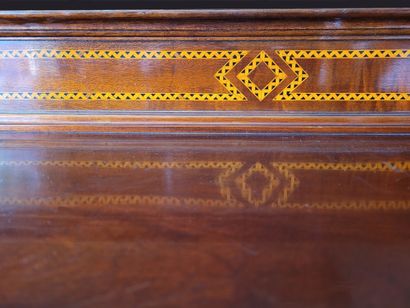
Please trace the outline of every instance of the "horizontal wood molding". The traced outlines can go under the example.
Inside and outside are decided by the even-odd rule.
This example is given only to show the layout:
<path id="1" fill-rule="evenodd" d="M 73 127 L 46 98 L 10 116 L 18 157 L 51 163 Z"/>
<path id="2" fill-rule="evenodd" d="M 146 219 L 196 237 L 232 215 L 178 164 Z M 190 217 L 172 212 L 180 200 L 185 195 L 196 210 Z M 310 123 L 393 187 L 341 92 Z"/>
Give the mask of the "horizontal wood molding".
<path id="1" fill-rule="evenodd" d="M 0 12 L 0 131 L 90 132 L 233 133 L 409 133 L 410 99 L 410 9 L 222 10 L 190 11 L 80 11 Z"/>
<path id="2" fill-rule="evenodd" d="M 368 9 L 273 9 L 209 10 L 156 10 L 70 11 L 0 11 L 0 36 L 68 36 L 72 37 L 81 36 L 90 36 L 99 37 L 103 36 L 128 37 L 137 35 L 146 38 L 168 37 L 172 36 L 185 37 L 249 37 L 271 37 L 289 39 L 301 36 L 306 38 L 328 35 L 328 39 L 338 36 L 377 35 L 410 35 L 410 26 L 408 22 L 410 14 L 410 8 L 372 8 Z"/>

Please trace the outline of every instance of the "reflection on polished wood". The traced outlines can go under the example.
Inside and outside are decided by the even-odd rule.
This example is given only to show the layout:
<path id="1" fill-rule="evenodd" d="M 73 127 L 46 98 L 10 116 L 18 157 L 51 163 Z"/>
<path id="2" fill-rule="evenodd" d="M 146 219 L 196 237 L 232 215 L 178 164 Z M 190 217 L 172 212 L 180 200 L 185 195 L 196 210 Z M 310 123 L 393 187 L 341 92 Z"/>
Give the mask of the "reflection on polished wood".
<path id="1" fill-rule="evenodd" d="M 325 307 L 408 307 L 410 278 L 410 142 L 404 137 L 353 138 L 341 137 L 212 138 L 176 138 L 61 136 L 9 135 L 0 137 L 0 265 L 2 276 L 0 283 L 0 303 L 5 306 L 154 306 Z"/>

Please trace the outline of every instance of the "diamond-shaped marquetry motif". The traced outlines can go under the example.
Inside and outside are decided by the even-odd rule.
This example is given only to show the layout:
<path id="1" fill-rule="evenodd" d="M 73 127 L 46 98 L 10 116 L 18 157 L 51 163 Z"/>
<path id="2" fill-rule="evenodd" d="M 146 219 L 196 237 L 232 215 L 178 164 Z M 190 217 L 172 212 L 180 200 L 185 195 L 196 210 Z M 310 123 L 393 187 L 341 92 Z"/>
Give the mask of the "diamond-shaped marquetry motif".
<path id="1" fill-rule="evenodd" d="M 261 51 L 237 76 L 240 81 L 261 101 L 267 97 L 287 76 L 273 60 L 263 51 Z M 272 79 L 262 88 L 257 85 L 255 81 L 252 80 L 251 74 L 262 68 L 261 64 L 265 64 L 269 68 L 272 73 Z"/>

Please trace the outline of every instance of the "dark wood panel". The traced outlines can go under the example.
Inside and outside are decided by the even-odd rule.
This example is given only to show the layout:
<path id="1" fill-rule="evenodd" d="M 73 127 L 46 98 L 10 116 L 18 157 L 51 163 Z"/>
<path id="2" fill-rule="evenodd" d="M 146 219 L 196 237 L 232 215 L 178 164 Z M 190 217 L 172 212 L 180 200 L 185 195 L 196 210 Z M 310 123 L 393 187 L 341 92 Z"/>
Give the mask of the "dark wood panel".
<path id="1" fill-rule="evenodd" d="M 363 138 L 342 137 L 232 138 L 149 138 L 113 137 L 98 138 L 66 136 L 0 135 L 0 266 L 1 270 L 0 297 L 2 306 L 124 306 L 175 306 L 304 307 L 308 306 L 323 307 L 405 307 L 409 305 L 410 250 L 409 246 L 410 148 L 407 137 Z"/>

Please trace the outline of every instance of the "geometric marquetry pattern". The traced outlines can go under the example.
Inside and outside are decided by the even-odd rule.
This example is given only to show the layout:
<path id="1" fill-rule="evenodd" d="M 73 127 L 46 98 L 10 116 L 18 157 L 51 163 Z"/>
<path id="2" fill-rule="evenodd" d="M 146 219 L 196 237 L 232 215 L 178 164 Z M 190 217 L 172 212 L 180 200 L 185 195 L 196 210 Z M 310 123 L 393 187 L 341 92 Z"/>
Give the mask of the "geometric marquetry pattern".
<path id="1" fill-rule="evenodd" d="M 299 92 L 295 93 L 294 90 L 298 87 L 309 77 L 297 61 L 297 59 L 356 59 L 393 58 L 409 58 L 410 54 L 410 50 L 278 50 L 277 53 L 295 74 L 296 76 L 288 85 L 285 89 L 274 98 L 275 101 L 351 101 L 410 101 L 410 93 L 305 93 Z"/>
<path id="2" fill-rule="evenodd" d="M 67 50 L 45 49 L 35 49 L 31 50 L 0 50 L 0 59 L 14 59 L 18 58 L 39 59 L 121 59 L 152 60 L 183 59 L 190 60 L 203 59 L 228 60 L 214 75 L 217 81 L 226 89 L 226 93 L 180 93 L 174 92 L 150 93 L 128 92 L 100 92 L 96 91 L 84 92 L 50 91 L 28 91 L 0 92 L 0 100 L 102 100 L 156 101 L 207 101 L 211 102 L 228 101 L 247 101 L 247 97 L 243 94 L 227 76 L 248 53 L 248 51 L 240 50 L 218 50 L 196 51 L 185 50 L 165 51 L 130 50 Z M 309 76 L 297 60 L 302 59 L 365 59 L 388 58 L 410 58 L 410 50 L 398 49 L 394 50 L 276 50 L 277 55 L 285 62 L 275 63 L 263 50 L 244 67 L 237 77 L 260 102 L 279 86 L 283 84 L 284 89 L 274 97 L 272 101 L 317 101 L 324 102 L 347 101 L 410 101 L 410 93 L 406 92 L 402 93 L 323 93 L 319 92 L 305 93 L 295 91 Z M 273 72 L 274 77 L 262 90 L 248 77 L 262 62 Z M 291 78 L 287 78 L 280 66 L 287 65 L 294 74 Z M 192 78 L 195 78 L 195 72 L 192 72 Z"/>
<path id="3" fill-rule="evenodd" d="M 274 61 L 263 51 L 261 51 L 237 76 L 240 81 L 261 101 L 273 91 L 286 77 L 286 75 Z M 249 77 L 249 73 L 250 75 L 261 63 L 265 63 L 267 67 L 271 70 L 275 77 L 261 90 Z"/>
<path id="4" fill-rule="evenodd" d="M 4 50 L 0 51 L 0 59 L 24 58 L 35 59 L 134 59 L 186 59 L 190 60 L 203 59 L 227 59 L 228 61 L 216 72 L 214 76 L 218 81 L 229 93 L 149 93 L 127 92 L 61 92 L 55 91 L 33 92 L 0 92 L 0 100 L 133 100 L 140 101 L 138 100 L 191 101 L 245 101 L 246 97 L 238 90 L 226 76 L 234 67 L 247 53 L 246 51 L 235 50 L 235 51 L 218 50 L 206 51 L 148 51 L 126 50 L 40 50 Z"/>

